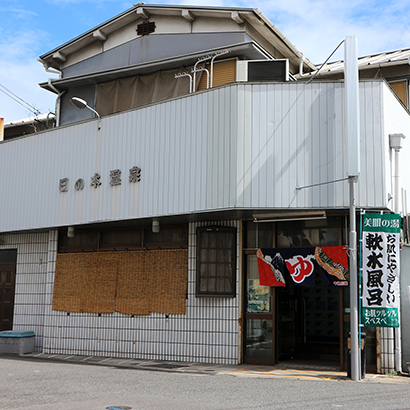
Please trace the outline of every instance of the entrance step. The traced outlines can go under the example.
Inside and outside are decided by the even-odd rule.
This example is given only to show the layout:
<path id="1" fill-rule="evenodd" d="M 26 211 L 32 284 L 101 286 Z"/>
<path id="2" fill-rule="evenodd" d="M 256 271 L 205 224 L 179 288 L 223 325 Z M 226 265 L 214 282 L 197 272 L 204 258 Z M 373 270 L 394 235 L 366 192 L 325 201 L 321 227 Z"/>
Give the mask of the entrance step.
<path id="1" fill-rule="evenodd" d="M 300 359 L 326 361 L 333 361 L 338 362 L 340 359 L 340 349 L 338 345 L 314 343 L 309 343 L 298 346 L 295 356 L 296 359 Z"/>

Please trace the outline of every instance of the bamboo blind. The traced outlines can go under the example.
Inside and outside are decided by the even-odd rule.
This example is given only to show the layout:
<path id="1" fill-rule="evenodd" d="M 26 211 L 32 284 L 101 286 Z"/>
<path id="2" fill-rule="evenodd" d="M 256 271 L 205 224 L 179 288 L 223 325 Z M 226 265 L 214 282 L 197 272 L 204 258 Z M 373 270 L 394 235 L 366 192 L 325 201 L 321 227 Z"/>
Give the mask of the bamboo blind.
<path id="1" fill-rule="evenodd" d="M 215 87 L 235 82 L 236 80 L 236 60 L 226 60 L 228 61 L 216 62 L 214 63 L 213 74 L 213 87 Z M 199 82 L 198 91 L 205 90 L 207 81 L 207 75 L 203 74 Z M 210 70 L 209 66 L 206 68 Z"/>
<path id="2" fill-rule="evenodd" d="M 76 312 L 81 312 L 81 298 L 80 291 L 82 287 L 83 277 L 82 272 L 82 268 L 84 264 L 83 254 L 76 254 L 75 259 L 72 254 L 58 254 L 57 259 L 53 292 L 52 309 L 54 310 Z"/>
<path id="3" fill-rule="evenodd" d="M 52 309 L 62 311 L 100 313 L 111 313 L 115 311 L 126 314 L 139 315 L 148 315 L 152 312 L 168 314 L 186 314 L 186 308 L 188 253 L 186 249 L 178 250 L 163 250 L 124 252 L 107 252 L 58 254 L 54 284 Z"/>
<path id="4" fill-rule="evenodd" d="M 389 83 L 390 86 L 403 103 L 407 108 L 407 81 L 399 81 L 401 82 L 397 82 Z"/>

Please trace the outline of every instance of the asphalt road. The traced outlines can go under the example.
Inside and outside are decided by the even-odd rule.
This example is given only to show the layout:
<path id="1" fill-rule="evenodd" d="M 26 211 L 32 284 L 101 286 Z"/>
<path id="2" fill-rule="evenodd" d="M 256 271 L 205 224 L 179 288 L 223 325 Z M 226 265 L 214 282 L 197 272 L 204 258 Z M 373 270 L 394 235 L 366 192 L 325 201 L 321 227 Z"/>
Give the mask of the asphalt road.
<path id="1" fill-rule="evenodd" d="M 410 409 L 410 383 L 401 383 L 354 382 L 346 380 L 333 380 L 319 381 L 273 378 L 237 377 L 226 375 L 211 375 L 141 370 L 58 362 L 50 362 L 12 358 L 0 358 L 0 410 L 19 409 L 100 410 L 109 408 L 154 409 L 202 410 L 215 409 L 302 409 L 306 410 L 353 409 L 367 410 Z"/>

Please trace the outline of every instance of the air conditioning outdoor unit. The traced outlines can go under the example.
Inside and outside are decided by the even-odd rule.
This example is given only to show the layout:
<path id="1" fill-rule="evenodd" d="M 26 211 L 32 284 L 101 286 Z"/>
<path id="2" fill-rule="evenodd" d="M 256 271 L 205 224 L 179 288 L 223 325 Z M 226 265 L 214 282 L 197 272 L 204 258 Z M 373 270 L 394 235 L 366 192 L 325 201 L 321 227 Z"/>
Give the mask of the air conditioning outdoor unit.
<path id="1" fill-rule="evenodd" d="M 241 60 L 237 60 L 237 77 L 236 81 L 251 82 L 256 82 L 275 81 L 282 82 L 289 81 L 289 59 L 278 59 L 276 60 L 249 60 L 245 61 Z"/>

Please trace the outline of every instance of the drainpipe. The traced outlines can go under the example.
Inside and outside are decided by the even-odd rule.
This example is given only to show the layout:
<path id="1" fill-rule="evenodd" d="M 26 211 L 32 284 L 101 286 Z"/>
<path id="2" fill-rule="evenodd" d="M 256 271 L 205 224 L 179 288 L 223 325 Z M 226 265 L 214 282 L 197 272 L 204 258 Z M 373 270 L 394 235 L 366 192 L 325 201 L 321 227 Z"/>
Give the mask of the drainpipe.
<path id="1" fill-rule="evenodd" d="M 50 77 L 48 80 L 48 85 L 57 95 L 55 106 L 56 126 L 57 128 L 60 124 L 60 115 L 61 99 L 62 95 L 66 92 L 65 90 L 60 92 L 52 83 L 52 79 Z"/>
<path id="2" fill-rule="evenodd" d="M 48 85 L 57 95 L 55 106 L 55 110 L 56 126 L 57 128 L 60 124 L 60 113 L 61 99 L 62 95 L 67 91 L 62 91 L 60 92 L 52 83 L 53 78 L 49 78 L 48 81 Z M 58 74 L 60 79 L 62 78 L 62 71 L 49 67 L 46 62 L 39 58 L 38 61 L 42 63 L 44 68 L 46 72 L 56 74 Z"/>
<path id="3" fill-rule="evenodd" d="M 299 58 L 299 74 L 302 78 L 304 74 L 303 73 L 303 65 L 306 59 L 306 58 L 302 53 L 301 56 Z"/>
<path id="4" fill-rule="evenodd" d="M 405 138 L 404 134 L 389 134 L 389 140 L 390 148 L 395 150 L 395 170 L 393 178 L 394 184 L 394 199 L 393 197 L 394 212 L 399 215 L 400 212 L 400 204 L 399 199 L 400 195 L 399 172 L 399 166 L 400 150 L 402 147 L 402 143 Z M 401 329 L 400 318 L 401 314 L 400 305 L 401 294 L 400 285 L 400 280 L 399 282 L 399 298 L 398 302 L 399 310 L 398 308 L 399 316 L 399 328 L 394 328 L 395 358 L 395 367 L 397 372 L 400 373 L 402 372 L 402 367 L 401 358 L 402 354 L 401 349 Z"/>

